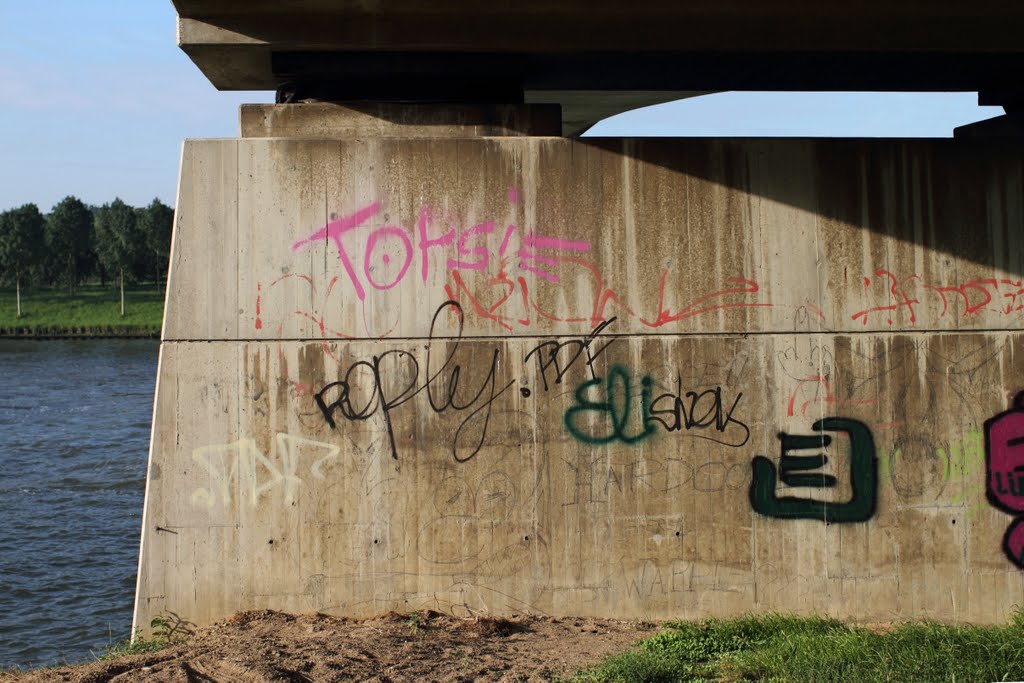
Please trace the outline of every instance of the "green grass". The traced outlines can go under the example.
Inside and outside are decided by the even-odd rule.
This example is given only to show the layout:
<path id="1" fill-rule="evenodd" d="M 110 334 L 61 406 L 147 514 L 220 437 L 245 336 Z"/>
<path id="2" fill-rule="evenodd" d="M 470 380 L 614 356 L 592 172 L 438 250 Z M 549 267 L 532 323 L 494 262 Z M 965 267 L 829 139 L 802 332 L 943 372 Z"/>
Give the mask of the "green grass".
<path id="1" fill-rule="evenodd" d="M 151 633 L 147 638 L 138 633 L 135 638 L 113 643 L 107 646 L 104 653 L 97 659 L 104 661 L 121 657 L 156 652 L 187 641 L 190 633 L 187 629 L 182 629 L 182 622 L 175 617 L 158 616 L 153 618 L 150 624 Z"/>
<path id="2" fill-rule="evenodd" d="M 626 652 L 610 658 L 570 679 L 575 683 L 699 681 L 789 683 L 949 682 L 954 683 L 1024 680 L 1024 613 L 1018 613 L 1011 624 L 1002 627 L 950 626 L 926 622 L 901 625 L 883 633 L 822 618 L 804 618 L 774 615 L 694 623 L 680 622 L 668 623 L 663 631 Z"/>
<path id="3" fill-rule="evenodd" d="M 22 288 L 22 318 L 16 316 L 15 292 L 13 288 L 0 288 L 0 336 L 79 336 L 159 336 L 164 300 L 164 288 L 151 285 L 126 288 L 126 317 L 120 317 L 120 293 L 116 283 L 105 287 L 98 285 L 81 285 L 72 296 L 64 289 Z"/>
<path id="4" fill-rule="evenodd" d="M 144 638 L 138 637 L 134 641 L 130 640 L 119 641 L 106 646 L 105 652 L 97 659 L 104 661 L 132 655 L 147 654 L 165 649 L 176 643 L 167 639 L 161 638 Z"/>

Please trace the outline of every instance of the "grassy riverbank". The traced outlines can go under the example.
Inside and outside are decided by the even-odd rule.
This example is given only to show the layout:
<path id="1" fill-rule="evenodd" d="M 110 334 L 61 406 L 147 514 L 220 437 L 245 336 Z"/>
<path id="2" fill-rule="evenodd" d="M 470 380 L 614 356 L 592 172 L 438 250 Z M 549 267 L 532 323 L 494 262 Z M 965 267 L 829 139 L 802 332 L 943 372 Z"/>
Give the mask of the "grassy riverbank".
<path id="1" fill-rule="evenodd" d="M 950 626 L 924 622 L 910 623 L 884 629 L 854 627 L 829 619 L 768 616 L 691 623 L 681 622 L 667 624 L 662 632 L 570 679 L 574 683 L 701 681 L 759 681 L 767 683 L 817 683 L 823 681 L 836 683 L 909 682 L 950 683 L 1024 680 L 1024 613 L 1018 613 L 1011 624 L 1004 626 Z"/>
<path id="2" fill-rule="evenodd" d="M 120 293 L 116 283 L 107 286 L 83 285 L 70 295 L 66 289 L 23 288 L 21 293 L 22 317 L 17 318 L 15 292 L 13 288 L 0 288 L 0 336 L 7 337 L 95 336 L 142 337 L 159 337 L 164 301 L 164 289 L 153 285 L 140 285 L 125 289 L 126 315 L 122 318 L 120 314 Z"/>

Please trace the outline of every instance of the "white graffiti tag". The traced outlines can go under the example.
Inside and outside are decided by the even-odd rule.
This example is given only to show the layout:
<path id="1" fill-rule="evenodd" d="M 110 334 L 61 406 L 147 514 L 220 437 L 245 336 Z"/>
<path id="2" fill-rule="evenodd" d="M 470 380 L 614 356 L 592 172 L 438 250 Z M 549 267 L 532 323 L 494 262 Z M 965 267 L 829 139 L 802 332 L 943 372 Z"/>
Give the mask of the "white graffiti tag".
<path id="1" fill-rule="evenodd" d="M 232 443 L 212 445 L 194 449 L 192 459 L 202 467 L 209 479 L 208 486 L 195 489 L 191 496 L 192 506 L 210 509 L 216 506 L 228 508 L 237 497 L 240 504 L 255 507 L 263 496 L 277 490 L 283 492 L 283 505 L 293 505 L 298 499 L 299 491 L 304 482 L 300 473 L 301 461 L 312 461 L 308 470 L 314 479 L 324 480 L 323 466 L 338 457 L 340 450 L 338 446 L 278 432 L 274 444 L 274 450 L 269 458 L 259 450 L 254 439 L 244 438 Z"/>

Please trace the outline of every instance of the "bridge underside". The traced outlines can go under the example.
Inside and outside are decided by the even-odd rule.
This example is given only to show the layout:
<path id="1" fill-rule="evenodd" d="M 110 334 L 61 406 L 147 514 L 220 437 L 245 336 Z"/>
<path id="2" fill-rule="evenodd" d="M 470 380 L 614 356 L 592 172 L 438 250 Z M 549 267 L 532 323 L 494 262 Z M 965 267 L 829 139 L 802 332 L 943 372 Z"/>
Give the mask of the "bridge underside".
<path id="1" fill-rule="evenodd" d="M 434 3 L 397 0 L 369 3 L 340 3 L 329 0 L 308 0 L 298 3 L 173 0 L 179 14 L 179 44 L 217 88 L 229 90 L 279 90 L 280 100 L 455 102 L 498 103 L 561 103 L 568 133 L 578 131 L 611 114 L 630 108 L 713 91 L 757 90 L 978 91 L 986 104 L 1008 104 L 1019 100 L 1019 74 L 1024 72 L 1024 11 L 1016 3 L 989 1 L 814 3 L 791 0 L 760 2 L 660 2 L 652 0 L 626 3 L 541 0 L 496 5 L 462 0 Z"/>

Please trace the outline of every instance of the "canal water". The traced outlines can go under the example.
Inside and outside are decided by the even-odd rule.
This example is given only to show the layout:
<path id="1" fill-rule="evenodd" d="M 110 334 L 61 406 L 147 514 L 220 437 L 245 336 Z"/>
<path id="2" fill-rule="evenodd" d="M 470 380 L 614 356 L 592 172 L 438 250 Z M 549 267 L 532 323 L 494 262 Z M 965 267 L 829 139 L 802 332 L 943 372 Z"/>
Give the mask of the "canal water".
<path id="1" fill-rule="evenodd" d="M 107 644 L 130 636 L 147 455 L 159 345 L 155 340 L 98 339 L 94 340 L 0 340 L 0 617 L 0 669 L 85 661 L 102 653 Z"/>

